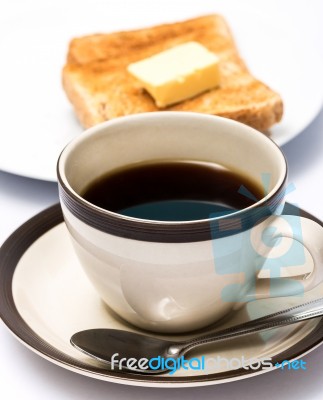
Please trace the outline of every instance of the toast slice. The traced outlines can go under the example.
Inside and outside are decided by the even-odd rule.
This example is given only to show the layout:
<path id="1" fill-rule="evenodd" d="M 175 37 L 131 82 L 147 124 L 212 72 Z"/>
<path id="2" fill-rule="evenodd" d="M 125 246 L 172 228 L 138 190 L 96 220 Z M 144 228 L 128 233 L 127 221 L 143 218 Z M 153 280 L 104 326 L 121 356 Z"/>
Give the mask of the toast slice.
<path id="1" fill-rule="evenodd" d="M 73 39 L 69 46 L 66 64 L 63 69 L 63 86 L 83 127 L 89 127 L 109 119 L 130 114 L 162 110 L 190 111 L 218 115 L 239 121 L 265 132 L 275 123 L 280 121 L 283 111 L 283 105 L 281 97 L 267 86 L 252 76 L 239 55 L 227 23 L 220 15 L 209 15 L 177 23 L 157 26 L 140 30 L 107 34 L 97 34 Z M 220 58 L 221 86 L 164 109 L 159 109 L 150 95 L 141 87 L 139 82 L 127 71 L 127 65 L 188 41 L 197 41 L 216 54 Z"/>

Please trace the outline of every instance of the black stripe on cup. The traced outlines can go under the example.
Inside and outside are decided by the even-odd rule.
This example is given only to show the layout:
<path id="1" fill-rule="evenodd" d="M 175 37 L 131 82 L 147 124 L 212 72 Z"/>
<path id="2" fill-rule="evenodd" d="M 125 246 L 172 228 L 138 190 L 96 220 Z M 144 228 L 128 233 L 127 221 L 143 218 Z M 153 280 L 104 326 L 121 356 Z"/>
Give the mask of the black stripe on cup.
<path id="1" fill-rule="evenodd" d="M 272 215 L 283 202 L 285 192 L 286 176 L 282 183 L 273 194 L 262 202 L 254 205 L 244 210 L 215 219 L 209 219 L 193 221 L 175 222 L 168 222 L 144 220 L 123 216 L 123 215 L 102 209 L 88 202 L 81 197 L 77 195 L 65 185 L 58 171 L 58 176 L 60 199 L 62 203 L 77 219 L 90 226 L 103 232 L 117 236 L 141 241 L 174 243 L 195 242 L 209 240 L 229 236 L 250 229 L 266 217 Z M 221 220 L 222 224 L 213 224 Z"/>

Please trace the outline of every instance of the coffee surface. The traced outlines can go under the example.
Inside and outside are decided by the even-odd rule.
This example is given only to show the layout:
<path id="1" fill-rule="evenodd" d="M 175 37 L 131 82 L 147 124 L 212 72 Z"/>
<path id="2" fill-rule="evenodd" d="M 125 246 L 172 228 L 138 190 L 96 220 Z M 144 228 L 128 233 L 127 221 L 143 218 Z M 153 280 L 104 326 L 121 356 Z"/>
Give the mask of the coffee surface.
<path id="1" fill-rule="evenodd" d="M 165 221 L 187 221 L 205 219 L 229 212 L 240 210 L 250 206 L 263 197 L 263 192 L 260 186 L 249 177 L 215 164 L 191 161 L 178 161 L 174 160 L 150 163 L 136 164 L 110 172 L 91 183 L 81 195 L 88 201 L 101 208 L 129 216 L 143 219 Z"/>

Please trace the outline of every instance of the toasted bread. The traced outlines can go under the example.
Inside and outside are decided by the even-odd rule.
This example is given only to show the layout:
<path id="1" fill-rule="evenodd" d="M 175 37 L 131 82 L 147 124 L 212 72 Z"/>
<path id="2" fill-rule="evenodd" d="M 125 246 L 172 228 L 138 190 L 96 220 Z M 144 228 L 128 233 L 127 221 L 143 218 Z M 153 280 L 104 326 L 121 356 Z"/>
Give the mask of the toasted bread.
<path id="1" fill-rule="evenodd" d="M 109 119 L 130 114 L 162 110 L 189 111 L 218 115 L 240 121 L 262 131 L 266 131 L 282 118 L 283 104 L 280 96 L 263 83 L 253 77 L 240 57 L 227 24 L 221 15 L 209 15 L 182 22 L 157 26 L 140 30 L 107 34 L 97 34 L 73 39 L 70 44 L 66 64 L 63 70 L 63 85 L 68 97 L 75 109 L 76 114 L 84 127 L 89 127 Z M 220 59 L 221 86 L 190 99 L 164 109 L 158 109 L 153 99 L 127 71 L 127 65 L 187 41 L 197 41 L 216 54 Z"/>

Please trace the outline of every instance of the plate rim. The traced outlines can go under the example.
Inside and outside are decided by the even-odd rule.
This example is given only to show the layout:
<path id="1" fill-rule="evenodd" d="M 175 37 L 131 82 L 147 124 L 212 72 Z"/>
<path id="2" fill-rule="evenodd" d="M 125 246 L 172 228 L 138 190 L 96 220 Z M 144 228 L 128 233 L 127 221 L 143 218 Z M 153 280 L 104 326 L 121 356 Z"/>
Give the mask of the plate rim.
<path id="1" fill-rule="evenodd" d="M 28 348 L 49 361 L 71 371 L 97 379 L 123 384 L 151 387 L 182 387 L 203 386 L 230 382 L 248 378 L 278 369 L 275 367 L 267 369 L 244 370 L 243 368 L 224 372 L 184 377 L 168 377 L 156 375 L 141 375 L 107 370 L 84 363 L 66 354 L 47 342 L 32 329 L 24 320 L 17 309 L 13 298 L 12 283 L 15 270 L 22 256 L 35 241 L 55 227 L 64 222 L 60 204 L 58 203 L 40 212 L 23 224 L 9 236 L 0 249 L 0 317 L 11 333 Z M 321 318 L 315 328 L 307 335 L 295 344 L 281 352 L 272 358 L 273 365 L 280 363 L 285 360 L 293 360 L 303 356 L 323 344 L 323 318 Z M 323 222 L 307 212 L 286 202 L 284 212 L 292 215 L 296 213 L 313 220 L 323 226 Z"/>

